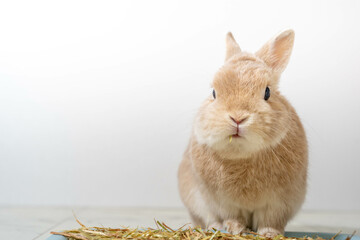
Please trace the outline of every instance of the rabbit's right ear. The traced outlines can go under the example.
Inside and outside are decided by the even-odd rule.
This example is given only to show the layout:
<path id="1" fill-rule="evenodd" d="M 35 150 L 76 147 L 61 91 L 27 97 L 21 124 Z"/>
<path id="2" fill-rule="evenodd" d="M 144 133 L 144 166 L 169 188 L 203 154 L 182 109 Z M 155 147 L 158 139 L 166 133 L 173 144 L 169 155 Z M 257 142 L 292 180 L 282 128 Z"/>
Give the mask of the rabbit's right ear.
<path id="1" fill-rule="evenodd" d="M 233 56 L 241 52 L 241 50 L 239 46 L 235 40 L 231 32 L 229 32 L 226 37 L 226 54 L 225 61 L 226 61 Z"/>

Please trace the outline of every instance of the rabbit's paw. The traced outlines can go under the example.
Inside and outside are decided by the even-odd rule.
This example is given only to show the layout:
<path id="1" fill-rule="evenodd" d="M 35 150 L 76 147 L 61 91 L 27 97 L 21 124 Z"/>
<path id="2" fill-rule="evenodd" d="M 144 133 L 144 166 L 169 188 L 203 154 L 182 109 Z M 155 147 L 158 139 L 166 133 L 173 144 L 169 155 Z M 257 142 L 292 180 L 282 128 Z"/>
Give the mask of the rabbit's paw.
<path id="1" fill-rule="evenodd" d="M 273 238 L 277 236 L 278 235 L 282 234 L 282 232 L 276 229 L 269 227 L 265 227 L 263 228 L 259 228 L 258 231 L 259 234 L 267 238 Z"/>
<path id="2" fill-rule="evenodd" d="M 246 226 L 238 221 L 239 220 L 231 220 L 233 219 L 224 221 L 224 225 L 226 230 L 230 233 L 236 235 L 236 234 L 240 234 L 245 228 Z"/>

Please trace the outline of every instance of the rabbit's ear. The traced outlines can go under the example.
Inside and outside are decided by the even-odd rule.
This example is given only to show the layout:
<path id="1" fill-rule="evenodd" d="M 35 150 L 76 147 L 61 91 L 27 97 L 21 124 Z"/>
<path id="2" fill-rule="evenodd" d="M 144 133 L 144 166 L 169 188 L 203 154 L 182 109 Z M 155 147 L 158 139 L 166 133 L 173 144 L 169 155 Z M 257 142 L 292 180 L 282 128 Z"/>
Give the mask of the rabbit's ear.
<path id="1" fill-rule="evenodd" d="M 281 73 L 286 67 L 290 57 L 293 48 L 294 38 L 295 34 L 293 30 L 286 30 L 278 35 L 273 39 L 266 43 L 256 54 L 259 57 L 270 67 L 277 73 Z"/>
<path id="2" fill-rule="evenodd" d="M 241 50 L 239 46 L 235 40 L 231 32 L 229 32 L 226 36 L 226 54 L 225 61 L 227 60 L 236 54 L 241 52 Z"/>

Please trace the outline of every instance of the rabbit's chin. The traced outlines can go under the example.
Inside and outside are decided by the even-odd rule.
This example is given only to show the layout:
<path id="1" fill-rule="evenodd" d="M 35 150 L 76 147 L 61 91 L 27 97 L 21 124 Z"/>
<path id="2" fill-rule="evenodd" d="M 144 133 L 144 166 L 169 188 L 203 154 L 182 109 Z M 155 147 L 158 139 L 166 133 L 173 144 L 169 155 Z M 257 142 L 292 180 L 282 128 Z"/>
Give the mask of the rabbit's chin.
<path id="1" fill-rule="evenodd" d="M 248 158 L 255 154 L 263 149 L 267 148 L 269 144 L 261 136 L 254 134 L 248 132 L 245 136 L 237 137 L 232 137 L 230 141 L 230 136 L 204 136 L 200 134 L 195 131 L 195 135 L 196 139 L 199 144 L 203 144 L 205 145 L 214 151 L 221 157 L 227 159 L 232 159 L 232 160 Z"/>

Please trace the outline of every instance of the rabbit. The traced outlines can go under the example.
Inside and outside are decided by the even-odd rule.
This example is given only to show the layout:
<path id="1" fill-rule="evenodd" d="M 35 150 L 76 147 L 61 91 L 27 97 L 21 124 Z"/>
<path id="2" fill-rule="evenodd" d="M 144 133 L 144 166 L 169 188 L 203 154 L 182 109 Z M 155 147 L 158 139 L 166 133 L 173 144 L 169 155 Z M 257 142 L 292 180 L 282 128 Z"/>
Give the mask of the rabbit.
<path id="1" fill-rule="evenodd" d="M 189 143 L 181 161 L 178 172 L 178 185 L 181 198 L 188 211 L 194 225 L 210 229 L 226 230 L 233 234 L 239 234 L 250 229 L 263 236 L 272 238 L 279 234 L 283 234 L 286 224 L 299 210 L 305 199 L 307 183 L 308 153 L 306 134 L 300 120 L 294 109 L 278 89 L 280 75 L 287 65 L 292 51 L 295 34 L 293 30 L 286 30 L 270 40 L 254 54 L 242 51 L 230 31 L 226 37 L 226 55 L 224 64 L 215 75 L 212 84 L 213 91 L 202 104 L 195 118 Z"/>

